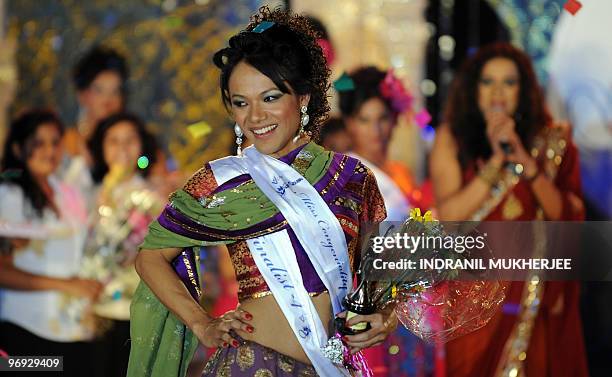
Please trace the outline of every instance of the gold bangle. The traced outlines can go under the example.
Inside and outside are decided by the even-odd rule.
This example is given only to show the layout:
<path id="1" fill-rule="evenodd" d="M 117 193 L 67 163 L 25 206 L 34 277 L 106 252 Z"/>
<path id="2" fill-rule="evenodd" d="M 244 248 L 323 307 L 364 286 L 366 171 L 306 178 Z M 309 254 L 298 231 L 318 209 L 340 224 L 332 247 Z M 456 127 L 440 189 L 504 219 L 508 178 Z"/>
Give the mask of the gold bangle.
<path id="1" fill-rule="evenodd" d="M 499 179 L 499 172 L 500 168 L 496 166 L 489 162 L 479 171 L 478 176 L 481 179 L 486 183 L 491 186 L 495 185 Z"/>

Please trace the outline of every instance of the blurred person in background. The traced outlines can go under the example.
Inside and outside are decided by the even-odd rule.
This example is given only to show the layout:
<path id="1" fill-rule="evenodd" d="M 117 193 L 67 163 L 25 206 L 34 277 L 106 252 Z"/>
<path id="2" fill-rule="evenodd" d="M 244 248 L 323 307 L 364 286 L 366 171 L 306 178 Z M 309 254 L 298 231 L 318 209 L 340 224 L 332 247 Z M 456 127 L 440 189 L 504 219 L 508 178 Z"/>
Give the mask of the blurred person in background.
<path id="1" fill-rule="evenodd" d="M 95 199 L 90 196 L 94 183 L 89 173 L 93 163 L 87 143 L 99 122 L 112 115 L 124 111 L 127 101 L 127 85 L 129 78 L 129 68 L 125 57 L 115 50 L 104 46 L 93 46 L 76 64 L 73 70 L 73 80 L 79 104 L 79 114 L 76 127 L 67 130 L 64 140 L 68 157 L 64 162 L 61 171 L 62 179 L 69 183 L 74 183 L 85 193 L 89 206 L 95 207 Z M 162 149 L 156 144 L 155 156 L 149 156 L 151 166 L 146 169 L 152 181 L 164 197 L 179 186 L 182 177 L 176 172 L 170 173 L 166 166 L 166 156 Z"/>
<path id="2" fill-rule="evenodd" d="M 79 112 L 76 127 L 67 131 L 65 137 L 67 153 L 72 156 L 79 156 L 88 152 L 86 142 L 91 136 L 97 124 L 103 119 L 122 110 L 125 106 L 127 94 L 127 84 L 129 72 L 126 59 L 115 50 L 102 46 L 95 46 L 79 59 L 73 69 L 73 82 L 76 90 L 79 107 Z"/>
<path id="3" fill-rule="evenodd" d="M 12 122 L 4 148 L 2 163 L 5 181 L 0 184 L 0 219 L 3 224 L 3 236 L 10 249 L 1 254 L 0 269 L 0 347 L 10 355 L 59 355 L 64 357 L 64 376 L 84 376 L 92 371 L 93 360 L 91 303 L 95 301 L 101 289 L 101 284 L 94 280 L 78 278 L 86 232 L 86 212 L 84 202 L 78 190 L 58 180 L 54 175 L 61 161 L 63 125 L 55 113 L 45 110 L 31 110 L 18 117 Z"/>
<path id="4" fill-rule="evenodd" d="M 577 150 L 571 140 L 569 127 L 555 124 L 548 112 L 528 56 L 509 44 L 500 43 L 483 47 L 464 64 L 453 84 L 446 108 L 445 123 L 438 128 L 430 158 L 430 166 L 439 217 L 442 221 L 479 221 L 582 220 L 584 215 Z M 588 376 L 578 305 L 579 285 L 574 282 L 532 282 L 513 282 L 509 284 L 502 310 L 482 329 L 449 342 L 446 349 L 448 376 L 458 376 Z M 525 315 L 535 309 L 537 316 Z"/>
<path id="5" fill-rule="evenodd" d="M 339 105 L 345 126 L 352 143 L 351 153 L 372 170 L 382 193 L 388 213 L 387 221 L 401 221 L 407 218 L 411 207 L 408 198 L 414 186 L 412 176 L 407 167 L 397 162 L 388 161 L 388 149 L 392 132 L 397 123 L 398 116 L 409 109 L 412 103 L 412 98 L 405 90 L 402 84 L 390 71 L 386 72 L 374 67 L 363 67 L 340 79 L 352 82 L 347 89 L 339 89 Z"/>
<path id="6" fill-rule="evenodd" d="M 335 85 L 339 92 L 339 105 L 346 128 L 352 143 L 352 154 L 370 168 L 374 174 L 387 208 L 387 221 L 403 221 L 407 219 L 412 206 L 410 200 L 412 192 L 415 188 L 411 172 L 404 164 L 388 160 L 388 149 L 393 130 L 400 115 L 408 111 L 412 105 L 412 98 L 398 78 L 390 71 L 383 71 L 375 67 L 361 67 L 340 79 L 345 81 L 344 90 L 337 80 Z M 381 346 L 366 350 L 366 354 L 372 363 L 372 367 L 377 376 L 403 376 L 414 375 L 421 376 L 434 375 L 437 355 L 434 346 L 427 344 L 401 326 Z M 399 346 L 399 352 L 389 353 L 389 346 Z"/>
<path id="7" fill-rule="evenodd" d="M 125 58 L 114 50 L 103 46 L 95 46 L 79 59 L 73 69 L 73 82 L 77 92 L 77 97 L 79 104 L 79 113 L 76 126 L 67 130 L 64 137 L 65 150 L 68 157 L 64 162 L 61 173 L 62 179 L 67 182 L 81 187 L 84 192 L 90 192 L 93 185 L 88 169 L 92 162 L 86 143 L 98 122 L 107 117 L 122 110 L 125 106 L 127 93 L 128 68 Z"/>
<path id="8" fill-rule="evenodd" d="M 320 132 L 321 144 L 325 149 L 341 153 L 347 153 L 351 148 L 351 139 L 346 130 L 343 120 L 340 118 L 329 118 L 323 125 Z"/>
<path id="9" fill-rule="evenodd" d="M 136 116 L 128 113 L 117 113 L 101 120 L 92 132 L 87 144 L 92 161 L 92 175 L 94 182 L 95 209 L 90 213 L 91 232 L 88 239 L 83 267 L 84 276 L 98 279 L 105 285 L 98 302 L 94 307 L 94 313 L 107 321 L 99 321 L 99 330 L 102 334 L 98 352 L 98 373 L 105 377 L 126 375 L 130 349 L 129 340 L 129 307 L 139 279 L 134 267 L 134 262 L 138 246 L 143 240 L 149 223 L 159 214 L 163 200 L 147 180 L 151 167 L 156 161 L 156 147 L 154 138 L 147 130 L 142 120 Z"/>

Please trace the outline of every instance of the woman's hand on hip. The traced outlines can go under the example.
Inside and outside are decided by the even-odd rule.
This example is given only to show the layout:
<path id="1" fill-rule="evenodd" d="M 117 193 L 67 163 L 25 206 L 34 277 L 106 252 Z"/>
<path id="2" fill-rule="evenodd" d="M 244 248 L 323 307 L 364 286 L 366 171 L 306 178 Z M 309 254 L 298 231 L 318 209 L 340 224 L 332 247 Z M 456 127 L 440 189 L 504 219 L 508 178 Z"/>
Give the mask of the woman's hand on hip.
<path id="1" fill-rule="evenodd" d="M 209 319 L 192 325 L 191 329 L 203 345 L 210 348 L 219 347 L 229 347 L 227 346 L 239 347 L 239 342 L 229 333 L 232 331 L 243 337 L 250 333 L 253 333 L 254 329 L 248 322 L 253 319 L 251 314 L 241 309 L 232 310 L 227 312 L 221 316 L 213 319 Z"/>

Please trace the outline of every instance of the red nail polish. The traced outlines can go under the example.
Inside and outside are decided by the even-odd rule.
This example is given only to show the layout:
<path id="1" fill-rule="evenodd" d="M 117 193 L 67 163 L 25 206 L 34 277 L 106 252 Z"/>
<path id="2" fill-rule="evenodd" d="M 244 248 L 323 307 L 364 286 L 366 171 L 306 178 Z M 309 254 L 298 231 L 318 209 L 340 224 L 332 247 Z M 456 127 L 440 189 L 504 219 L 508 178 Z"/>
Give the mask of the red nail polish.
<path id="1" fill-rule="evenodd" d="M 251 320 L 252 319 L 252 315 L 249 313 L 247 313 L 246 312 L 245 317 L 247 320 Z"/>
<path id="2" fill-rule="evenodd" d="M 232 346 L 237 348 L 239 344 L 236 340 L 233 340 L 232 342 Z"/>
<path id="3" fill-rule="evenodd" d="M 225 341 L 222 346 L 223 348 L 227 348 L 228 345 Z"/>
<path id="4" fill-rule="evenodd" d="M 247 332 L 252 333 L 254 330 L 255 329 L 251 326 L 249 324 L 246 328 Z"/>

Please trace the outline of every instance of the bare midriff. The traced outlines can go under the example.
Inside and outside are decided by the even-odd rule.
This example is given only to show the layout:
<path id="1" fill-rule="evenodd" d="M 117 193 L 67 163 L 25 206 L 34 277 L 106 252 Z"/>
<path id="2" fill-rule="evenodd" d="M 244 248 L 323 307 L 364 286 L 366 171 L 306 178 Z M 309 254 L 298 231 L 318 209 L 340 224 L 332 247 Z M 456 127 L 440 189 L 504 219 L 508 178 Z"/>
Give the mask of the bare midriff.
<path id="1" fill-rule="evenodd" d="M 309 360 L 292 330 L 280 307 L 272 295 L 268 295 L 260 298 L 251 298 L 241 302 L 239 307 L 244 310 L 252 314 L 253 318 L 250 322 L 255 329 L 253 333 L 244 336 L 245 340 L 252 341 L 286 355 L 304 363 L 311 364 Z M 312 301 L 328 333 L 331 326 L 332 310 L 329 293 L 324 292 L 311 298 Z"/>

